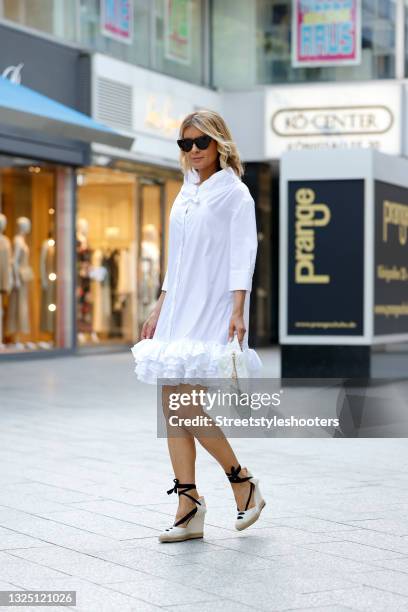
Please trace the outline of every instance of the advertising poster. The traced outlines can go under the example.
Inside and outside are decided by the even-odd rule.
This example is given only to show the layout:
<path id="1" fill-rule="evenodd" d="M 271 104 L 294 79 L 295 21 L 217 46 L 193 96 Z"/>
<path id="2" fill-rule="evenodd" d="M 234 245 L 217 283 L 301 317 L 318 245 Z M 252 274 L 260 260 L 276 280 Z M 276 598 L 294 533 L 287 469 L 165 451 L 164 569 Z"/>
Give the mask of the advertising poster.
<path id="1" fill-rule="evenodd" d="M 120 42 L 130 44 L 133 39 L 133 0 L 101 0 L 101 28 L 102 34 Z"/>
<path id="2" fill-rule="evenodd" d="M 359 64 L 361 60 L 361 0 L 293 0 L 292 23 L 292 63 L 293 67 L 310 66 L 321 66 Z"/>
<path id="3" fill-rule="evenodd" d="M 375 187 L 375 255 L 374 278 L 374 335 L 408 334 L 408 192 L 406 188 L 376 180 Z"/>
<path id="4" fill-rule="evenodd" d="M 288 181 L 288 199 L 287 308 L 287 336 L 363 336 L 364 276 L 364 180 L 346 180 Z"/>
<path id="5" fill-rule="evenodd" d="M 192 6 L 190 0 L 165 0 L 165 14 L 164 18 L 165 30 L 165 57 L 170 60 L 189 65 L 191 64 L 191 41 L 192 19 Z"/>

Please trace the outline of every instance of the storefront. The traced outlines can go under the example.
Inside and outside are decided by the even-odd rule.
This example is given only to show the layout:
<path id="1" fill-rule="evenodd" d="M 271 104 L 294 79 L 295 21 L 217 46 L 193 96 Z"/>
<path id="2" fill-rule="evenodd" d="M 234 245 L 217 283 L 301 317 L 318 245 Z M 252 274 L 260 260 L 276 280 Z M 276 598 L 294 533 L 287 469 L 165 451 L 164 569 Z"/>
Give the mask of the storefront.
<path id="1" fill-rule="evenodd" d="M 106 142 L 126 145 L 128 140 L 73 109 L 84 110 L 81 101 L 81 78 L 86 78 L 87 60 L 77 51 L 0 25 L 0 95 L 0 358 L 25 354 L 36 355 L 51 351 L 57 353 L 75 349 L 74 324 L 75 320 L 73 271 L 75 264 L 75 250 L 73 246 L 75 213 L 76 169 L 87 165 L 90 159 L 89 142 L 96 139 Z"/>
<path id="2" fill-rule="evenodd" d="M 104 343 L 131 342 L 136 332 L 136 322 L 135 315 L 137 243 L 135 210 L 136 192 L 136 182 L 133 174 L 102 168 L 85 168 L 77 172 L 76 262 L 77 270 L 77 334 L 79 346 Z"/>
<path id="3" fill-rule="evenodd" d="M 14 352 L 57 349 L 68 349 L 72 347 L 71 320 L 69 307 L 71 287 L 66 284 L 70 274 L 70 242 L 66 233 L 72 222 L 72 197 L 73 193 L 72 170 L 63 166 L 33 160 L 2 155 L 0 173 L 1 212 L 0 219 L 1 255 L 0 261 L 1 297 L 0 311 L 1 331 L 0 354 Z"/>
<path id="4" fill-rule="evenodd" d="M 171 206 L 181 186 L 179 175 L 170 169 L 116 160 L 112 168 L 92 167 L 81 169 L 77 174 L 77 273 L 78 277 L 77 296 L 77 326 L 79 346 L 93 346 L 127 344 L 137 339 L 143 324 L 160 294 L 167 263 L 167 248 L 169 215 Z"/>

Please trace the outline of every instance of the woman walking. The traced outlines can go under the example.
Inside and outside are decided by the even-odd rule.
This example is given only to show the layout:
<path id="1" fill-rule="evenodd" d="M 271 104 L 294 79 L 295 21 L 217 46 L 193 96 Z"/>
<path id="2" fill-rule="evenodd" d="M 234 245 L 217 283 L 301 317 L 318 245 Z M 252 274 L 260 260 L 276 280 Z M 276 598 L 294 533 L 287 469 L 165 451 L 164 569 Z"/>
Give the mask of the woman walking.
<path id="1" fill-rule="evenodd" d="M 184 176 L 184 183 L 172 206 L 170 218 L 168 264 L 160 297 L 143 326 L 140 341 L 131 348 L 136 363 L 135 372 L 140 380 L 155 385 L 158 378 L 171 378 L 171 383 L 162 386 L 163 415 L 169 418 L 169 394 L 190 392 L 206 388 L 204 380 L 217 376 L 217 362 L 235 333 L 245 354 L 250 375 L 260 370 L 262 363 L 256 352 L 248 346 L 248 333 L 250 296 L 257 249 L 257 234 L 254 201 L 242 179 L 243 168 L 236 145 L 224 120 L 218 113 L 208 110 L 200 110 L 186 116 L 179 130 L 180 162 Z M 202 537 L 206 510 L 205 499 L 198 493 L 195 481 L 196 439 L 219 462 L 231 484 L 238 511 L 235 527 L 241 531 L 257 520 L 265 504 L 257 480 L 247 468 L 241 466 L 229 442 L 217 426 L 217 435 L 206 435 L 205 428 L 178 427 L 174 436 L 167 435 L 169 453 L 175 475 L 174 486 L 167 493 L 178 492 L 179 504 L 174 523 L 159 535 L 160 542 L 170 542 Z M 192 416 L 194 407 L 190 406 L 183 411 Z"/>

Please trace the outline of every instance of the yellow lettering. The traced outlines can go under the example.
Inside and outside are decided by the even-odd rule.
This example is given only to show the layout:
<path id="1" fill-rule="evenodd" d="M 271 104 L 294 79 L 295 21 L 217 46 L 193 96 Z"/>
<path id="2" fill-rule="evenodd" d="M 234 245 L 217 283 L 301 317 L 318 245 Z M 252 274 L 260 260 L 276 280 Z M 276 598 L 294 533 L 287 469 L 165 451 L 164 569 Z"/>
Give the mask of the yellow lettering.
<path id="1" fill-rule="evenodd" d="M 306 188 L 301 188 L 296 191 L 295 198 L 296 203 L 295 240 L 295 282 L 306 284 L 326 284 L 330 283 L 330 276 L 326 274 L 317 274 L 315 271 L 315 231 L 314 227 L 324 227 L 330 222 L 331 214 L 329 207 L 325 204 L 315 204 L 315 193 L 312 189 Z"/>

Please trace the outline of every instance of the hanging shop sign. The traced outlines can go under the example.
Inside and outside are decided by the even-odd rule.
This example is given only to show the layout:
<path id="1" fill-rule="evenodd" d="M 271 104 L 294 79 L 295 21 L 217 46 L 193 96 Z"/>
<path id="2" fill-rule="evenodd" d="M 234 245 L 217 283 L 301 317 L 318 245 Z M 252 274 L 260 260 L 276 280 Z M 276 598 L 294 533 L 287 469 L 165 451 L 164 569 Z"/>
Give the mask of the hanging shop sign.
<path id="1" fill-rule="evenodd" d="M 165 29 L 165 57 L 170 60 L 187 65 L 191 65 L 191 44 L 192 22 L 192 5 L 191 0 L 165 0 L 165 17 L 164 21 Z"/>
<path id="2" fill-rule="evenodd" d="M 101 28 L 102 34 L 123 43 L 131 44 L 133 40 L 133 0 L 101 0 Z"/>
<path id="3" fill-rule="evenodd" d="M 297 67 L 305 67 L 359 64 L 361 60 L 361 0 L 293 0 L 292 22 L 292 66 Z"/>

